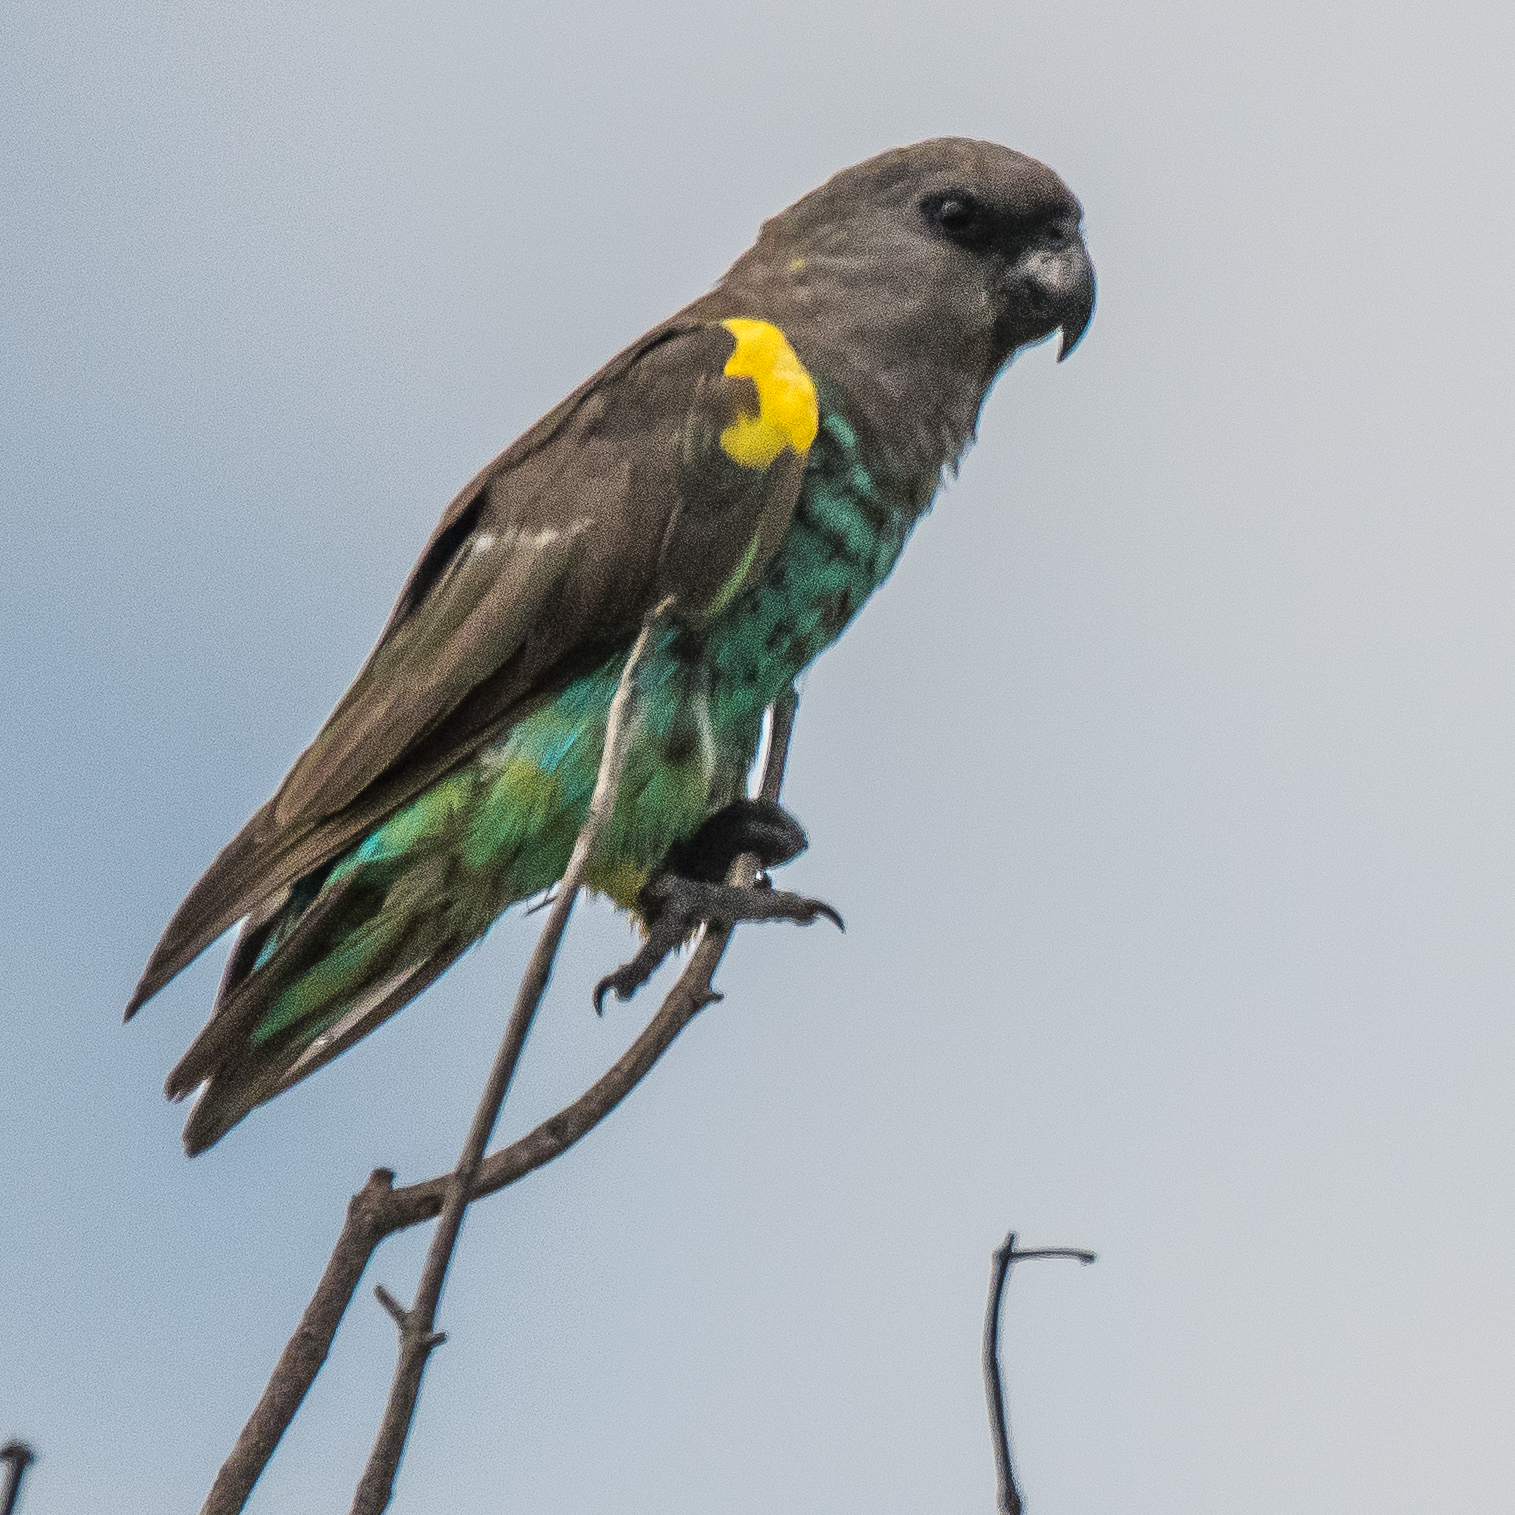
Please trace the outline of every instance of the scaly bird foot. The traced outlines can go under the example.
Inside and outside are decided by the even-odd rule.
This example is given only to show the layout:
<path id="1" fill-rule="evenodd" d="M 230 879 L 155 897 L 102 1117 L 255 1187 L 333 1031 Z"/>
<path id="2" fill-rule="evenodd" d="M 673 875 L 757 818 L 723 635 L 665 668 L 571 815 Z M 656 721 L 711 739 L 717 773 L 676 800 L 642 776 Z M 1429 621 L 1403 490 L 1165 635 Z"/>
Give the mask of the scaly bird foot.
<path id="1" fill-rule="evenodd" d="M 830 904 L 762 884 L 746 887 L 715 883 L 661 873 L 644 888 L 638 902 L 646 910 L 656 910 L 647 916 L 648 939 L 632 959 L 598 982 L 592 995 L 597 1013 L 603 1013 L 603 996 L 613 990 L 619 1000 L 627 1000 L 649 979 L 663 960 L 702 924 L 729 928 L 743 921 L 787 920 L 806 925 L 824 917 L 845 931 L 843 919 Z"/>
<path id="2" fill-rule="evenodd" d="M 741 853 L 755 854 L 764 870 L 796 857 L 807 845 L 804 831 L 778 804 L 765 800 L 738 800 L 710 817 L 691 838 L 670 850 L 663 867 L 641 891 L 638 902 L 649 937 L 634 957 L 596 985 L 593 995 L 596 1013 L 603 1013 L 603 998 L 611 990 L 624 1002 L 647 981 L 665 958 L 703 923 L 729 928 L 741 921 L 788 920 L 807 925 L 823 917 L 845 930 L 840 914 L 824 902 L 773 889 L 765 874 L 750 888 L 723 882 L 731 864 Z"/>

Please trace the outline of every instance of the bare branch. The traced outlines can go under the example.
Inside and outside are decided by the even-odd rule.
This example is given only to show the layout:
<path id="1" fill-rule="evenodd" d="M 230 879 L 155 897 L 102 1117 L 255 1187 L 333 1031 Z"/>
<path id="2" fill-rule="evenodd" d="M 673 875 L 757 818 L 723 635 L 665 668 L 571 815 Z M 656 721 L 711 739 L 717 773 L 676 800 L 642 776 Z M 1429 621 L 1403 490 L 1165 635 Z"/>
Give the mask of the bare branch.
<path id="1" fill-rule="evenodd" d="M 1015 1249 L 1016 1233 L 1012 1231 L 993 1255 L 990 1289 L 983 1336 L 983 1369 L 994 1448 L 998 1488 L 997 1508 L 1001 1515 L 1022 1515 L 1022 1501 L 1014 1476 L 1009 1445 L 1008 1424 L 1001 1374 L 999 1345 L 1002 1296 L 1014 1261 L 1043 1258 L 1071 1258 L 1087 1265 L 1096 1261 L 1096 1254 L 1083 1249 L 1065 1248 Z"/>
<path id="2" fill-rule="evenodd" d="M 614 813 L 623 763 L 636 725 L 635 682 L 641 663 L 670 618 L 674 601 L 669 596 L 650 613 L 626 661 L 609 712 L 603 750 L 595 787 L 557 896 L 519 986 L 510 1019 L 455 1168 L 448 1179 L 440 1216 L 424 1263 L 413 1306 L 404 1314 L 396 1371 L 380 1429 L 354 1498 L 351 1515 L 381 1515 L 392 1498 L 393 1482 L 412 1420 L 426 1361 L 439 1340 L 434 1328 L 435 1314 L 473 1185 L 540 1002 L 590 859 Z"/>
<path id="3" fill-rule="evenodd" d="M 444 1176 L 393 1190 L 393 1173 L 380 1168 L 349 1204 L 347 1221 L 309 1306 L 202 1508 L 201 1515 L 238 1515 L 326 1358 L 339 1325 L 375 1249 L 386 1236 L 439 1215 L 449 1180 Z M 483 1162 L 470 1189 L 470 1201 L 500 1191 L 569 1149 L 608 1116 L 640 1082 L 699 1011 L 720 998 L 710 985 L 731 934 L 729 930 L 707 930 L 661 1007 L 620 1059 L 580 1098 Z M 793 689 L 775 704 L 760 795 L 776 802 L 781 791 L 798 700 Z M 730 876 L 733 883 L 752 883 L 759 869 L 756 858 L 738 858 Z"/>
<path id="4" fill-rule="evenodd" d="M 253 1488 L 328 1355 L 335 1333 L 377 1244 L 389 1231 L 382 1219 L 384 1201 L 392 1194 L 393 1174 L 389 1169 L 377 1169 L 348 1204 L 345 1221 L 316 1291 L 281 1356 L 259 1402 L 243 1428 L 232 1451 L 218 1473 L 202 1509 L 202 1515 L 235 1515 L 243 1509 Z"/>
<path id="5" fill-rule="evenodd" d="M 999 1331 L 1002 1295 L 1009 1271 L 1016 1237 L 1012 1231 L 993 1255 L 989 1301 L 985 1324 L 983 1347 L 983 1367 L 994 1448 L 998 1491 L 997 1509 L 1004 1515 L 1020 1515 L 1022 1503 L 1014 1478 L 1008 1439 L 1008 1426 L 999 1361 Z"/>
<path id="6" fill-rule="evenodd" d="M 19 1498 L 21 1484 L 27 1469 L 36 1459 L 33 1449 L 27 1443 L 13 1439 L 0 1448 L 0 1460 L 7 1464 L 7 1476 L 4 1490 L 0 1492 L 0 1515 L 13 1515 Z"/>

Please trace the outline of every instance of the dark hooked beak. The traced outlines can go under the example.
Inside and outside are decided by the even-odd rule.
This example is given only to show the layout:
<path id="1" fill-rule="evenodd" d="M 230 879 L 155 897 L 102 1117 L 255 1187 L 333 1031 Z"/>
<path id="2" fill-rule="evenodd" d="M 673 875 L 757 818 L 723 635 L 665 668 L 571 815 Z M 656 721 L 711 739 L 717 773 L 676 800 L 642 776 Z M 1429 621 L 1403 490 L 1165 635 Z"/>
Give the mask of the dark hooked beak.
<path id="1" fill-rule="evenodd" d="M 1092 318 L 1096 296 L 1096 284 L 1093 266 L 1081 239 L 1071 249 L 1074 266 L 1071 273 L 1073 287 L 1066 308 L 1067 312 L 1062 323 L 1058 362 L 1065 360 L 1079 343 Z"/>
<path id="2" fill-rule="evenodd" d="M 1028 340 L 1039 340 L 1060 328 L 1062 333 L 1058 361 L 1065 359 L 1078 344 L 1092 317 L 1095 301 L 1095 279 L 1093 267 L 1081 237 L 1074 231 L 1059 233 L 1053 241 L 1032 247 L 1014 264 L 1008 281 L 1019 298 L 1016 302 L 1031 316 L 1037 331 Z"/>

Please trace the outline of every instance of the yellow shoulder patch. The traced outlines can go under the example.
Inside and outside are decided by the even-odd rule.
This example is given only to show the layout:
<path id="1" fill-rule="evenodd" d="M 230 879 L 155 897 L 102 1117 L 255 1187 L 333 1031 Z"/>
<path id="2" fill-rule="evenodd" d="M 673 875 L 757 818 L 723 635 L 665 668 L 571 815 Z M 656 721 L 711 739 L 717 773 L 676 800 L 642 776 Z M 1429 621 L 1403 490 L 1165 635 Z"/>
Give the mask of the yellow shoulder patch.
<path id="1" fill-rule="evenodd" d="M 812 444 L 818 429 L 818 406 L 814 383 L 779 327 L 765 321 L 730 317 L 720 324 L 736 338 L 736 346 L 723 370 L 727 376 L 752 378 L 760 399 L 758 415 L 743 415 L 721 432 L 719 440 L 723 450 L 733 461 L 746 468 L 766 469 L 786 447 L 803 456 Z"/>

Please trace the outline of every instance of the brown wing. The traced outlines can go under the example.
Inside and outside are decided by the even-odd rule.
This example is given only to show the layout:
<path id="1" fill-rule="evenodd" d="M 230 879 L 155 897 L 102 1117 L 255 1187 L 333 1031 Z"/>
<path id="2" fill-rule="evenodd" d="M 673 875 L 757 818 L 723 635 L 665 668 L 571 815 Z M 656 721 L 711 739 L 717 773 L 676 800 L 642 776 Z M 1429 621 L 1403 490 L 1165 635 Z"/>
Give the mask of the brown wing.
<path id="1" fill-rule="evenodd" d="M 677 595 L 681 616 L 695 627 L 765 567 L 791 517 L 810 436 L 795 432 L 770 459 L 731 448 L 728 440 L 763 411 L 765 394 L 739 363 L 742 335 L 685 314 L 632 345 L 511 446 L 453 501 L 419 559 L 367 664 L 278 790 L 215 860 L 170 921 L 128 1005 L 127 1018 L 234 922 L 337 855 L 412 797 L 503 733 L 523 711 L 632 640 L 646 611 L 666 594 Z"/>

